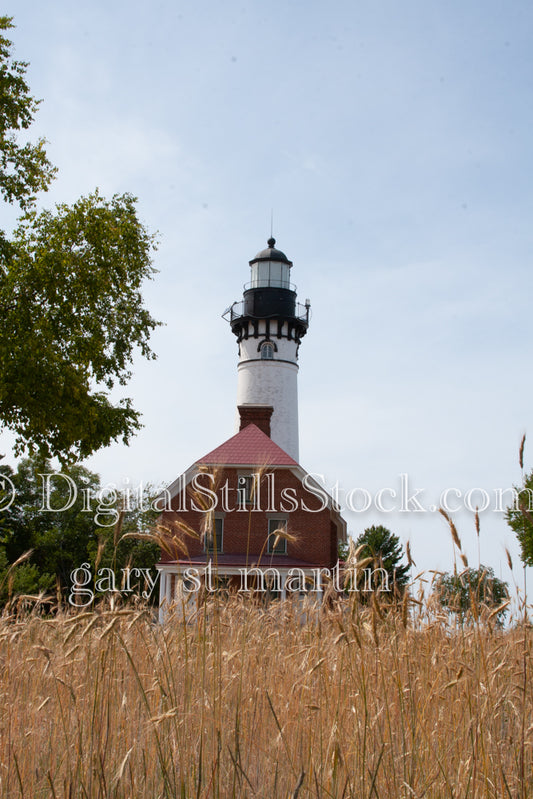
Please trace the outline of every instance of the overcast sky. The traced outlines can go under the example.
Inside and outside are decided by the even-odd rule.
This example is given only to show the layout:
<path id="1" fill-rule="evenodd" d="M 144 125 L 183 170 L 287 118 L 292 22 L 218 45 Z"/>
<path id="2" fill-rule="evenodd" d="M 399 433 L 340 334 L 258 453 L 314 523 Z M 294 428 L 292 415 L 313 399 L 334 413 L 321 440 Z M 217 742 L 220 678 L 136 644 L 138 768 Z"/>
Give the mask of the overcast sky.
<path id="1" fill-rule="evenodd" d="M 240 296 L 249 275 L 248 261 L 267 244 L 272 208 L 277 245 L 291 258 L 300 301 L 311 298 L 312 322 L 300 349 L 300 457 L 303 467 L 346 489 L 400 488 L 400 475 L 405 473 L 426 507 L 437 505 L 442 490 L 481 488 L 488 492 L 519 482 L 518 445 L 524 431 L 532 436 L 524 461 L 533 467 L 532 277 L 533 7 L 527 0 L 358 0 L 245 2 L 204 0 L 145 2 L 8 1 L 6 12 L 14 16 L 16 57 L 30 62 L 28 77 L 34 95 L 44 98 L 32 135 L 46 135 L 50 159 L 59 167 L 58 179 L 41 203 L 70 202 L 98 187 L 105 195 L 128 191 L 138 196 L 140 218 L 161 236 L 155 263 L 159 273 L 144 294 L 153 314 L 166 323 L 152 338 L 158 361 L 137 361 L 128 392 L 143 415 L 144 428 L 129 448 L 116 444 L 86 462 L 106 481 L 171 482 L 183 469 L 233 434 L 238 347 L 221 312 Z M 419 569 L 453 568 L 452 541 L 439 513 L 380 513 L 375 510 L 345 515 L 354 536 L 373 523 L 384 523 L 408 541 Z M 481 559 L 508 580 L 505 545 L 518 562 L 518 548 L 501 514 L 488 509 L 481 518 Z M 472 512 L 454 514 L 471 564 L 477 565 L 477 545 Z"/>

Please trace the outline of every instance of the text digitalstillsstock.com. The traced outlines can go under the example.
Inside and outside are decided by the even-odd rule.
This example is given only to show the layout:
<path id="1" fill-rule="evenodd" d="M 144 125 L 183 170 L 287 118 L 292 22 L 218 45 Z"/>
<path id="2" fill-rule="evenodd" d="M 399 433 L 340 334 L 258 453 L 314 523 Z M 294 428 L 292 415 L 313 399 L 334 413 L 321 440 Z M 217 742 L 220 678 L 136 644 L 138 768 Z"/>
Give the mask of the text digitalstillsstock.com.
<path id="1" fill-rule="evenodd" d="M 110 527 L 116 524 L 120 514 L 134 510 L 182 513 L 191 510 L 203 513 L 214 511 L 251 513 L 249 512 L 288 513 L 301 510 L 311 513 L 318 513 L 329 507 L 340 513 L 347 511 L 360 514 L 373 510 L 383 513 L 434 513 L 441 509 L 450 514 L 464 510 L 474 513 L 489 511 L 504 513 L 508 506 L 533 512 L 533 491 L 525 487 L 519 491 L 514 487 L 486 489 L 479 487 L 464 490 L 454 487 L 444 489 L 434 503 L 425 500 L 426 489 L 411 487 L 407 473 L 398 474 L 398 484 L 395 488 L 388 486 L 372 492 L 362 486 L 344 490 L 337 482 L 329 486 L 322 474 L 305 474 L 301 481 L 301 492 L 290 486 L 277 490 L 275 472 L 258 471 L 239 478 L 240 486 L 231 486 L 228 479 L 221 485 L 216 485 L 216 475 L 206 471 L 200 471 L 187 482 L 184 474 L 174 484 L 172 493 L 167 489 L 160 492 L 156 498 L 149 498 L 142 483 L 133 488 L 126 480 L 121 488 L 115 483 L 109 483 L 97 490 L 78 486 L 71 476 L 61 473 L 41 473 L 41 512 L 64 513 L 81 501 L 81 512 L 93 514 L 94 523 L 100 527 Z M 6 511 L 16 502 L 17 490 L 9 475 L 0 475 L 0 511 Z M 58 498 L 57 491 L 67 492 Z"/>

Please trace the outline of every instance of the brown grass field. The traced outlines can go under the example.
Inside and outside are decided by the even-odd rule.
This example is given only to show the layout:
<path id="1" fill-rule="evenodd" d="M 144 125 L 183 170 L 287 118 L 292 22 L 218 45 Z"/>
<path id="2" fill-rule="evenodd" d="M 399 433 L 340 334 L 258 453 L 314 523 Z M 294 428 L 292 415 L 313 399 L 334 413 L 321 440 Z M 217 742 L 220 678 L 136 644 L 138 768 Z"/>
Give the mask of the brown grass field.
<path id="1" fill-rule="evenodd" d="M 533 797 L 533 725 L 531 677 L 531 629 L 521 622 L 500 630 L 485 613 L 460 627 L 426 601 L 387 615 L 375 602 L 370 609 L 344 603 L 304 615 L 291 601 L 262 608 L 238 598 L 203 605 L 187 624 L 176 614 L 161 625 L 155 623 L 152 609 L 60 613 L 53 618 L 6 615 L 0 622 L 1 652 L 1 743 L 0 797 L 185 797 L 302 797 L 384 797 Z"/>

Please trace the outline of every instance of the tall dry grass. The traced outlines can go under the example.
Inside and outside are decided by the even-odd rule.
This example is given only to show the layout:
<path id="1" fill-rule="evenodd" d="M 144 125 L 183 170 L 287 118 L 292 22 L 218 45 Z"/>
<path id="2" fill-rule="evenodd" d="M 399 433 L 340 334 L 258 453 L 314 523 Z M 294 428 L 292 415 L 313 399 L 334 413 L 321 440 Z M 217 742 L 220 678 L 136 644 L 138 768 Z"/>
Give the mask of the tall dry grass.
<path id="1" fill-rule="evenodd" d="M 58 615 L 54 619 L 6 617 L 0 621 L 1 656 L 0 797 L 264 797 L 358 797 L 524 797 L 533 795 L 532 752 L 531 642 L 528 625 L 500 630 L 486 614 L 459 628 L 428 602 L 395 613 L 345 604 L 304 614 L 291 602 L 261 608 L 238 597 L 222 602 L 215 599 L 186 623 L 176 614 L 159 626 L 148 609 Z"/>

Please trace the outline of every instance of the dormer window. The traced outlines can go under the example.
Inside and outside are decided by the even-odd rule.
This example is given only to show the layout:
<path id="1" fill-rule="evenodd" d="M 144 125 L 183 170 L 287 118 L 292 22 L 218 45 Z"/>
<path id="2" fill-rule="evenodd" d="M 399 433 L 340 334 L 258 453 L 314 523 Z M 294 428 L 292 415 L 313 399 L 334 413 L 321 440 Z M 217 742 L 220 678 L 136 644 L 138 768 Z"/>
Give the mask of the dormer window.
<path id="1" fill-rule="evenodd" d="M 274 345 L 270 342 L 264 342 L 261 347 L 261 359 L 270 360 L 274 359 Z"/>

